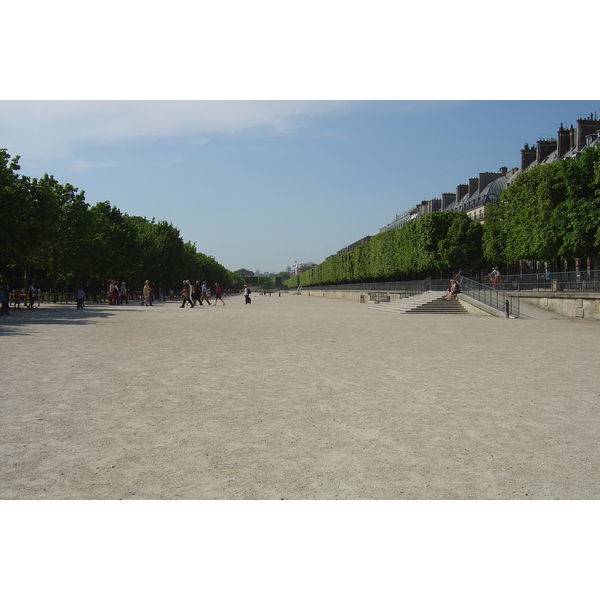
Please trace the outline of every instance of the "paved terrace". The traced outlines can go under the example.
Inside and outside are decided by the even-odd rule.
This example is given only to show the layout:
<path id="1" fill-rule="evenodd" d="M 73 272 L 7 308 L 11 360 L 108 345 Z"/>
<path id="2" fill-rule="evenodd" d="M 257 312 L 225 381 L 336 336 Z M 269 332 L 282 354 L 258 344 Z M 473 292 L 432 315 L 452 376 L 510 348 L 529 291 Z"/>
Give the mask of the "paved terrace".
<path id="1" fill-rule="evenodd" d="M 72 305 L 44 305 L 38 309 L 16 311 L 0 320 L 3 361 L 0 413 L 0 499 L 600 499 L 600 390 L 595 369 L 600 322 L 569 319 L 508 319 L 470 315 L 409 315 L 372 310 L 358 302 L 285 294 L 281 298 L 254 296 L 252 306 L 244 306 L 241 296 L 224 298 L 228 305 L 180 309 L 178 303 L 157 304 L 153 307 L 89 305 L 81 312 Z"/>

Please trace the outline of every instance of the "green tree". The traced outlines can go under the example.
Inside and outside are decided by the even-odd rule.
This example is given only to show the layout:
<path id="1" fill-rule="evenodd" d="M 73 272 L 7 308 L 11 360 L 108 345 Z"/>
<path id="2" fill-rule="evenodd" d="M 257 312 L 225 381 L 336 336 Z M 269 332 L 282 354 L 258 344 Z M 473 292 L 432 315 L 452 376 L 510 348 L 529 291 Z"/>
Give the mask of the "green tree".
<path id="1" fill-rule="evenodd" d="M 21 177 L 18 173 L 20 168 L 18 155 L 11 159 L 6 149 L 0 149 L 0 233 L 0 255 L 4 264 L 22 267 L 24 263 L 24 256 L 31 237 L 30 233 L 33 226 L 33 204 L 31 200 L 30 180 L 26 177 Z"/>
<path id="2" fill-rule="evenodd" d="M 591 257 L 597 255 L 600 248 L 600 148 L 587 149 L 577 160 L 561 160 L 545 165 L 538 165 L 519 175 L 509 187 L 501 192 L 497 204 L 486 209 L 486 214 L 483 239 L 484 254 L 488 260 L 515 263 L 521 259 L 526 259 L 551 262 L 558 259 Z"/>
<path id="3" fill-rule="evenodd" d="M 477 270 L 483 267 L 483 249 L 482 245 L 483 231 L 482 225 L 470 219 L 465 212 L 456 212 L 448 227 L 444 236 L 439 242 L 439 263 L 443 270 L 457 270 L 461 268 L 468 270 Z"/>
<path id="4" fill-rule="evenodd" d="M 45 271 L 52 279 L 53 292 L 57 290 L 58 279 L 71 282 L 78 267 L 78 262 L 84 248 L 82 237 L 87 224 L 86 214 L 89 207 L 85 201 L 84 194 L 69 184 L 61 184 L 52 176 L 45 174 L 41 179 L 33 179 L 31 189 L 35 211 L 36 234 L 32 245 L 29 246 L 28 262 Z"/>
<path id="5" fill-rule="evenodd" d="M 259 276 L 258 280 L 260 285 L 263 290 L 267 290 L 273 288 L 274 286 L 274 280 L 269 276 Z"/>
<path id="6" fill-rule="evenodd" d="M 600 230 L 600 187 L 598 180 L 600 173 L 600 148 L 594 148 L 582 153 L 578 160 L 560 161 L 556 176 L 560 180 L 565 191 L 565 198 L 556 208 L 552 223 L 562 232 L 562 243 L 558 251 L 560 258 L 577 258 L 590 257 L 597 254 L 600 246 L 597 239 L 597 235 Z"/>

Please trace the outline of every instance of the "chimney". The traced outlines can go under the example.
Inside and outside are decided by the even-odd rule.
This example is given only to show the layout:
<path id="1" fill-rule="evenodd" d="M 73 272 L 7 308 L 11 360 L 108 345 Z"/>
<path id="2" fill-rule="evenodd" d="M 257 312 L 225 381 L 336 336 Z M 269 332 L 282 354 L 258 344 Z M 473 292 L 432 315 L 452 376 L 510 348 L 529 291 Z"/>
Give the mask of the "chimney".
<path id="1" fill-rule="evenodd" d="M 586 143 L 586 136 L 599 130 L 600 128 L 600 120 L 595 119 L 596 115 L 592 113 L 589 118 L 581 119 L 577 119 L 577 133 L 576 150 L 581 151 L 584 147 Z"/>
<path id="2" fill-rule="evenodd" d="M 478 193 L 481 193 L 485 187 L 493 181 L 501 176 L 500 173 L 494 173 L 486 172 L 479 174 L 479 180 Z"/>
<path id="3" fill-rule="evenodd" d="M 469 188 L 467 184 L 459 184 L 456 189 L 456 197 L 459 202 L 468 192 Z"/>
<path id="4" fill-rule="evenodd" d="M 444 193 L 442 194 L 441 203 L 441 210 L 444 210 L 448 208 L 452 203 L 456 201 L 457 197 L 458 196 L 454 193 Z"/>
<path id="5" fill-rule="evenodd" d="M 477 193 L 479 185 L 479 178 L 469 178 L 468 191 L 469 197 L 471 197 L 476 193 Z"/>
<path id="6" fill-rule="evenodd" d="M 533 163 L 536 159 L 536 148 L 529 148 L 529 144 L 525 144 L 524 148 L 521 151 L 521 171 L 523 171 Z"/>
<path id="7" fill-rule="evenodd" d="M 572 148 L 571 143 L 572 131 L 573 127 L 571 125 L 571 131 L 564 128 L 562 124 L 557 133 L 557 154 L 558 158 L 562 158 Z"/>
<path id="8" fill-rule="evenodd" d="M 536 154 L 536 159 L 538 165 L 555 150 L 557 149 L 557 140 L 539 140 L 537 143 Z"/>
<path id="9" fill-rule="evenodd" d="M 437 198 L 433 198 L 429 203 L 429 211 L 427 212 L 435 212 L 440 211 L 441 207 L 441 199 Z"/>
<path id="10" fill-rule="evenodd" d="M 499 172 L 501 176 L 506 176 L 508 171 L 507 167 L 504 166 L 499 169 Z"/>

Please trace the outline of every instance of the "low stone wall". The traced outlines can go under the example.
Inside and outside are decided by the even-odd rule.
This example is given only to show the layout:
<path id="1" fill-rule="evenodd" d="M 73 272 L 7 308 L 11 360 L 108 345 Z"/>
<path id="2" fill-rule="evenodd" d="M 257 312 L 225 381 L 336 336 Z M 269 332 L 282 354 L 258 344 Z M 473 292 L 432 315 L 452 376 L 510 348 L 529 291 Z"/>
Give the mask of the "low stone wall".
<path id="1" fill-rule="evenodd" d="M 509 294 L 537 307 L 569 318 L 600 319 L 600 293 L 594 292 L 573 292 L 516 292 Z M 350 290 L 318 290 L 302 289 L 300 294 L 307 296 L 332 298 L 367 303 L 376 293 L 380 297 L 389 297 L 390 301 L 399 300 L 408 296 L 407 292 Z M 469 301 L 462 304 L 473 314 L 495 314 L 490 311 L 482 310 Z M 499 315 L 502 311 L 497 311 Z"/>
<path id="2" fill-rule="evenodd" d="M 469 314 L 483 316 L 489 316 L 504 317 L 504 314 L 497 310 L 489 307 L 485 307 L 479 303 L 463 294 L 459 294 L 457 298 L 462 307 L 466 309 Z"/>
<path id="3" fill-rule="evenodd" d="M 600 294 L 593 292 L 558 292 L 551 295 L 541 292 L 518 292 L 510 295 L 518 296 L 524 301 L 529 303 L 537 307 L 569 318 L 600 319 Z"/>
<path id="4" fill-rule="evenodd" d="M 382 299 L 388 297 L 390 301 L 400 300 L 409 296 L 406 292 L 384 291 L 380 291 L 374 290 L 370 291 L 358 290 L 316 290 L 304 289 L 299 293 L 302 295 L 316 297 L 323 297 L 337 299 L 341 299 L 368 303 L 374 295 L 381 301 L 386 301 Z"/>

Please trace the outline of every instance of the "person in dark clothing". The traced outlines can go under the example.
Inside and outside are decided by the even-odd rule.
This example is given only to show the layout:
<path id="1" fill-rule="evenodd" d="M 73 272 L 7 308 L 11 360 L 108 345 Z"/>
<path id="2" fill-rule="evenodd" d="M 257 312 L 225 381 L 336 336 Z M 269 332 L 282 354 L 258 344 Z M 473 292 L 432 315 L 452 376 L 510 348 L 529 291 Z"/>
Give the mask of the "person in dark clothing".
<path id="1" fill-rule="evenodd" d="M 183 300 L 182 304 L 179 308 L 184 308 L 187 301 L 193 309 L 194 304 L 191 298 L 192 291 L 192 287 L 189 280 L 183 280 L 183 287 L 181 292 L 182 294 Z"/>

